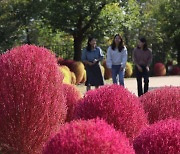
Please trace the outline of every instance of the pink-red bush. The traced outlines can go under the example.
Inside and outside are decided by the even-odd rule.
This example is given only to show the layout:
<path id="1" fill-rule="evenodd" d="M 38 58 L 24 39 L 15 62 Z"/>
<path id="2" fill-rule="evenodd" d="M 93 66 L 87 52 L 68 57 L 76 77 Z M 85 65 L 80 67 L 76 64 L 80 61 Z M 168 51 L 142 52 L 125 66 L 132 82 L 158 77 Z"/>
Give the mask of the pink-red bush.
<path id="1" fill-rule="evenodd" d="M 142 129 L 141 128 L 145 127 L 147 123 L 147 119 L 142 106 L 141 105 L 139 99 L 133 94 L 132 94 L 127 90 L 123 87 L 115 84 L 113 85 L 107 85 L 100 88 L 96 90 L 92 90 L 87 92 L 83 99 L 80 100 L 75 110 L 75 118 L 90 119 L 94 118 L 99 117 L 103 119 L 110 124 L 113 124 L 116 129 L 121 131 L 125 133 L 128 137 L 132 139 L 140 133 L 138 132 Z"/>
<path id="2" fill-rule="evenodd" d="M 65 84 L 63 84 L 64 94 L 67 106 L 68 107 L 66 120 L 67 122 L 71 121 L 73 116 L 75 105 L 77 104 L 78 100 L 79 100 L 83 97 L 82 96 L 81 92 L 77 89 L 75 85 Z"/>
<path id="3" fill-rule="evenodd" d="M 57 63 L 60 65 L 64 60 L 62 57 L 57 57 Z"/>
<path id="4" fill-rule="evenodd" d="M 0 146 L 3 153 L 10 153 L 10 150 L 13 154 L 17 153 L 20 154 L 41 153 L 43 144 L 52 133 L 54 131 L 58 129 L 60 124 L 63 122 L 66 115 L 66 110 L 65 101 L 63 95 L 62 78 L 62 74 L 60 74 L 55 56 L 51 54 L 48 50 L 44 48 L 31 45 L 22 45 L 24 46 L 17 47 L 7 52 L 0 57 L 0 126 Z"/>
<path id="5" fill-rule="evenodd" d="M 162 76 L 166 75 L 166 68 L 164 64 L 160 63 L 156 63 L 154 66 L 154 75 L 157 76 Z"/>
<path id="6" fill-rule="evenodd" d="M 176 66 L 172 66 L 172 69 L 171 74 L 174 75 L 180 75 L 180 67 Z"/>
<path id="7" fill-rule="evenodd" d="M 142 103 L 145 111 L 148 115 L 148 119 L 151 124 L 160 120 L 166 119 L 169 118 L 173 118 L 180 119 L 180 87 L 161 87 L 147 93 L 146 93 L 140 97 L 140 100 Z"/>
<path id="8" fill-rule="evenodd" d="M 102 120 L 96 119 L 97 120 L 93 120 L 83 121 L 84 120 L 75 121 L 66 124 L 62 127 L 60 129 L 59 133 L 54 136 L 45 146 L 43 154 L 103 154 L 116 154 L 114 153 L 121 154 L 134 154 L 134 150 L 133 149 L 130 145 L 128 139 L 121 133 L 117 131 L 112 127 Z"/>
<path id="9" fill-rule="evenodd" d="M 70 59 L 64 60 L 62 60 L 62 59 L 58 61 L 58 64 L 61 65 L 66 65 L 70 70 L 71 72 L 73 69 L 73 64 L 75 61 Z"/>
<path id="10" fill-rule="evenodd" d="M 143 131 L 141 133 L 134 141 L 134 147 L 136 154 L 179 154 L 180 152 L 180 120 L 168 119 L 169 120 L 164 120 L 154 124 L 147 128 Z"/>

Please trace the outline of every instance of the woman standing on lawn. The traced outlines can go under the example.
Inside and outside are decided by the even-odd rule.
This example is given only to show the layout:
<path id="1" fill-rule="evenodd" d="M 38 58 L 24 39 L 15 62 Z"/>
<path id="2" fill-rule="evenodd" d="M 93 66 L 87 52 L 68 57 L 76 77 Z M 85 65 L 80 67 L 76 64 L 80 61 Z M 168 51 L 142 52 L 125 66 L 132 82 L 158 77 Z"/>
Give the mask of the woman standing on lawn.
<path id="1" fill-rule="evenodd" d="M 149 88 L 149 67 L 152 61 L 152 53 L 150 49 L 148 48 L 146 39 L 144 38 L 140 38 L 138 42 L 138 43 L 137 47 L 133 50 L 133 59 L 135 66 L 136 75 L 138 91 L 138 96 L 140 96 L 147 92 Z M 144 78 L 144 91 L 143 93 L 142 84 L 142 78 Z"/>
<path id="2" fill-rule="evenodd" d="M 127 50 L 124 44 L 122 37 L 118 34 L 117 33 L 114 37 L 112 44 L 109 47 L 107 51 L 107 57 L 106 64 L 109 69 L 111 69 L 112 75 L 113 83 L 118 84 L 117 77 L 118 75 L 118 78 L 120 85 L 124 86 L 124 76 L 125 70 L 127 59 Z"/>
<path id="3" fill-rule="evenodd" d="M 96 46 L 96 39 L 93 37 L 89 37 L 87 44 L 87 47 L 83 50 L 81 60 L 82 58 L 82 62 L 86 65 L 85 66 L 87 77 L 87 79 L 85 84 L 87 87 L 87 91 L 91 89 L 91 86 L 95 86 L 95 88 L 97 88 L 101 85 L 104 85 L 104 82 L 99 62 L 102 60 L 104 56 L 102 51 L 101 48 Z"/>

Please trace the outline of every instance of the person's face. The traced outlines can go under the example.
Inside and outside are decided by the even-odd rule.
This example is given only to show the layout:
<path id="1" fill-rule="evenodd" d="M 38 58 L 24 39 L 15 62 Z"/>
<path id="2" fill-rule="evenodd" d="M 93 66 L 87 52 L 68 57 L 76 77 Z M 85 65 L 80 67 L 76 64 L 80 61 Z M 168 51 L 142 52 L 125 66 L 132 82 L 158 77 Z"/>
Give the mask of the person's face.
<path id="1" fill-rule="evenodd" d="M 96 47 L 96 39 L 92 39 L 89 43 L 93 49 L 94 48 Z"/>
<path id="2" fill-rule="evenodd" d="M 116 42 L 114 43 L 118 45 L 121 41 L 121 38 L 118 36 L 116 36 L 114 40 Z"/>
<path id="3" fill-rule="evenodd" d="M 144 43 L 139 40 L 138 41 L 138 47 L 141 48 L 144 46 Z"/>

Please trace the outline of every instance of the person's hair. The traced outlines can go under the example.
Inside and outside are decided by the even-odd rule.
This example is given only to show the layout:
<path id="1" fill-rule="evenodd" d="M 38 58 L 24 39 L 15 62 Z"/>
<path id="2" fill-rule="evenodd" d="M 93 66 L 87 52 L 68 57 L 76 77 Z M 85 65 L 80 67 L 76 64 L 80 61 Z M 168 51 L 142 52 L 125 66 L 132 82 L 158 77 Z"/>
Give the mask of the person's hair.
<path id="1" fill-rule="evenodd" d="M 143 50 L 147 50 L 148 48 L 147 41 L 145 37 L 142 37 L 138 39 L 143 43 L 144 43 L 143 48 Z M 138 46 L 138 48 L 139 48 L 139 47 Z"/>
<path id="2" fill-rule="evenodd" d="M 120 34 L 116 34 L 114 37 L 113 41 L 112 42 L 111 47 L 114 51 L 116 47 L 115 40 L 115 39 L 118 35 L 120 37 L 121 41 L 118 46 L 119 53 L 120 52 L 121 52 L 123 48 L 124 50 L 124 42 Z"/>
<path id="3" fill-rule="evenodd" d="M 91 51 L 91 47 L 90 42 L 94 39 L 96 38 L 92 36 L 90 36 L 89 38 L 88 36 L 87 48 L 86 46 L 87 51 Z"/>

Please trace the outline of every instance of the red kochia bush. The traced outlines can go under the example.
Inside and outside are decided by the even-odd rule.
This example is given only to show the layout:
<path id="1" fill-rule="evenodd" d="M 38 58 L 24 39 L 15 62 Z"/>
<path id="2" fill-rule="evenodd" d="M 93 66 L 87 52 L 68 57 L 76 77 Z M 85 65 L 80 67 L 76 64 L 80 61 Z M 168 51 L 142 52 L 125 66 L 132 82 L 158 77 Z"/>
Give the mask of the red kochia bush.
<path id="1" fill-rule="evenodd" d="M 77 89 L 75 85 L 65 84 L 63 84 L 64 94 L 66 100 L 67 108 L 68 106 L 66 121 L 68 122 L 72 120 L 74 110 L 75 106 L 80 98 L 82 98 L 82 96 L 81 92 Z"/>
<path id="2" fill-rule="evenodd" d="M 84 120 L 75 121 L 66 124 L 62 127 L 60 129 L 59 133 L 54 136 L 46 145 L 44 149 L 43 154 L 96 154 L 116 154 L 114 153 L 121 154 L 134 154 L 134 150 L 133 149 L 130 145 L 128 139 L 121 133 L 117 131 L 112 127 L 102 120 L 96 119 L 97 120 L 93 120 L 83 121 Z"/>
<path id="3" fill-rule="evenodd" d="M 75 110 L 75 118 L 91 119 L 94 118 L 99 117 L 105 120 L 110 124 L 113 124 L 116 129 L 126 133 L 127 137 L 128 137 L 132 139 L 139 134 L 139 131 L 147 124 L 147 120 L 143 109 L 138 98 L 133 94 L 132 94 L 127 90 L 123 87 L 115 84 L 113 85 L 107 85 L 100 88 L 96 90 L 92 90 L 87 92 L 83 99 L 81 99 L 77 106 Z"/>
<path id="4" fill-rule="evenodd" d="M 70 70 L 71 72 L 73 69 L 73 63 L 76 61 L 69 59 L 65 60 L 59 60 L 58 63 L 60 65 L 66 65 Z"/>
<path id="5" fill-rule="evenodd" d="M 145 112 L 148 113 L 148 117 L 149 123 L 153 123 L 163 119 L 172 118 L 180 119 L 180 87 L 162 87 L 146 93 L 140 97 L 140 101 L 141 101 L 144 107 Z"/>
<path id="6" fill-rule="evenodd" d="M 180 67 L 176 66 L 174 66 L 173 65 L 171 74 L 174 75 L 180 75 Z"/>
<path id="7" fill-rule="evenodd" d="M 63 76 L 60 74 L 55 56 L 51 54 L 48 50 L 44 48 L 31 45 L 22 45 L 24 46 L 17 47 L 7 52 L 0 57 L 0 126 L 0 146 L 4 153 L 10 153 L 10 150 L 14 154 L 33 154 L 42 152 L 42 147 L 43 143 L 47 141 L 48 136 L 52 134 L 53 130 L 54 132 L 64 120 L 66 112 L 66 107 L 64 102 L 62 82 Z"/>
<path id="8" fill-rule="evenodd" d="M 169 120 L 164 120 L 152 125 L 148 128 L 143 131 L 142 132 L 134 141 L 134 148 L 136 152 L 136 154 L 179 154 L 180 152 L 180 120 L 168 119 Z"/>
<path id="9" fill-rule="evenodd" d="M 166 75 L 166 68 L 164 64 L 160 63 L 156 63 L 154 66 L 154 75 L 157 76 L 162 76 Z"/>

